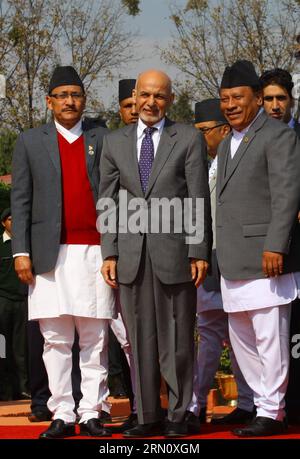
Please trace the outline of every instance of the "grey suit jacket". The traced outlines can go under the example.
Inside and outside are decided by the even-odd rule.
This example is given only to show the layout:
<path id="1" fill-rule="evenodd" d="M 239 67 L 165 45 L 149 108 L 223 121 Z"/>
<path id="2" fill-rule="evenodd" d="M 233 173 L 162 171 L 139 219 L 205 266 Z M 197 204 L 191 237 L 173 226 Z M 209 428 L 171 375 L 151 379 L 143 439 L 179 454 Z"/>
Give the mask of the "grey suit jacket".
<path id="1" fill-rule="evenodd" d="M 108 233 L 102 235 L 102 254 L 104 259 L 110 256 L 118 257 L 118 278 L 121 283 L 132 283 L 138 272 L 145 238 L 155 274 L 163 283 L 168 284 L 187 282 L 191 280 L 189 257 L 206 260 L 210 259 L 211 241 L 211 220 L 205 144 L 202 135 L 195 128 L 166 120 L 153 164 L 148 186 L 145 197 L 141 188 L 138 166 L 137 151 L 137 126 L 128 126 L 105 136 L 100 166 L 101 175 L 99 198 L 110 197 L 118 204 L 118 190 L 126 190 L 128 201 L 134 198 L 144 198 L 147 203 L 149 220 L 150 216 L 149 206 L 152 198 L 178 198 L 183 202 L 184 198 L 193 198 L 193 206 L 196 198 L 204 198 L 205 207 L 204 230 L 204 237 L 202 243 L 186 245 L 185 232 L 179 233 L 174 233 L 172 219 L 170 234 L 155 233 L 149 234 L 126 232 Z M 131 214 L 129 210 L 128 219 Z"/>
<path id="2" fill-rule="evenodd" d="M 299 139 L 300 137 L 300 125 L 298 121 L 295 121 L 294 129 Z"/>
<path id="3" fill-rule="evenodd" d="M 35 273 L 40 274 L 51 271 L 55 266 L 59 249 L 61 232 L 62 202 L 61 172 L 60 157 L 58 146 L 57 133 L 54 122 L 21 133 L 17 141 L 13 156 L 12 171 L 12 190 L 11 199 L 13 230 L 14 237 L 12 241 L 13 253 L 30 253 Z M 99 127 L 90 129 L 83 122 L 83 128 L 85 143 L 87 171 L 96 204 L 99 184 L 99 165 L 103 136 L 107 129 Z M 89 146 L 93 147 L 93 154 L 89 154 Z"/>
<path id="4" fill-rule="evenodd" d="M 216 192 L 217 174 L 216 170 L 209 183 L 211 204 L 212 223 L 213 237 L 213 244 L 212 248 L 211 261 L 210 272 L 207 276 L 203 284 L 203 288 L 207 291 L 220 291 L 220 275 L 218 266 L 217 262 L 216 249 L 216 224 L 215 220 L 216 206 Z"/>
<path id="5" fill-rule="evenodd" d="M 262 257 L 263 251 L 279 252 L 285 254 L 284 264 L 285 272 L 294 271 L 299 265 L 299 253 L 295 249 L 295 242 L 292 238 L 297 219 L 300 197 L 300 145 L 295 132 L 283 123 L 273 119 L 262 112 L 250 128 L 232 160 L 230 156 L 231 134 L 219 145 L 218 156 L 217 202 L 216 220 L 217 224 L 217 257 L 220 270 L 224 278 L 231 280 L 240 280 L 260 278 L 264 277 L 262 269 Z"/>

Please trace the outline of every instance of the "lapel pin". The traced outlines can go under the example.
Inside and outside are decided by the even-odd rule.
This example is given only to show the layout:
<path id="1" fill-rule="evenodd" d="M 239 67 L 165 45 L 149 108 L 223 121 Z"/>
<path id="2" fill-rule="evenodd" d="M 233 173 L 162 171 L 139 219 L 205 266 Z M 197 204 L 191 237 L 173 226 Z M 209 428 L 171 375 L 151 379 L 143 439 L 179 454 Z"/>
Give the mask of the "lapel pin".
<path id="1" fill-rule="evenodd" d="M 89 145 L 88 148 L 88 154 L 90 155 L 94 155 L 94 150 L 92 145 Z"/>
<path id="2" fill-rule="evenodd" d="M 244 138 L 244 142 L 247 143 L 249 139 L 246 135 Z"/>

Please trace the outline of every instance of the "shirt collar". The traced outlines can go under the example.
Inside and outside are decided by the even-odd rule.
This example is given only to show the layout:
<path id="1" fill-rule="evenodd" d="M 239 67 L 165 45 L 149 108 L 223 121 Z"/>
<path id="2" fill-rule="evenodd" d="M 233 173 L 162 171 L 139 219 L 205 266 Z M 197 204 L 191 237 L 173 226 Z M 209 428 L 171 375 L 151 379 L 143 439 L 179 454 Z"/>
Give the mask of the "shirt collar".
<path id="1" fill-rule="evenodd" d="M 239 139 L 243 137 L 245 135 L 256 120 L 264 110 L 263 108 L 260 108 L 257 114 L 250 124 L 244 129 L 242 131 L 238 131 L 234 129 L 232 129 L 233 136 L 235 139 Z"/>
<path id="2" fill-rule="evenodd" d="M 3 237 L 3 241 L 4 243 L 8 241 L 9 240 L 11 240 L 11 236 L 5 231 L 4 230 Z"/>
<path id="3" fill-rule="evenodd" d="M 67 129 L 55 120 L 54 120 L 57 131 L 70 143 L 71 143 L 78 139 L 82 134 L 82 120 L 80 119 L 71 129 Z"/>
<path id="4" fill-rule="evenodd" d="M 144 134 L 144 129 L 148 127 L 147 126 L 139 117 L 138 121 L 137 134 L 138 139 L 142 137 Z M 161 135 L 165 122 L 165 118 L 164 118 L 157 123 L 152 126 L 157 129 L 159 133 L 159 135 Z"/>

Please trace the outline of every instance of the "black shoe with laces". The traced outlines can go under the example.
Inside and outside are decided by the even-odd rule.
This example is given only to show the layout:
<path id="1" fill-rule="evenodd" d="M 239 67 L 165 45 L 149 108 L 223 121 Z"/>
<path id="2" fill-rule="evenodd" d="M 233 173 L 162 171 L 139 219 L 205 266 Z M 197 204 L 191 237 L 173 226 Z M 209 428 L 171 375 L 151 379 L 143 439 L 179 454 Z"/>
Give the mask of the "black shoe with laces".
<path id="1" fill-rule="evenodd" d="M 69 437 L 74 436 L 76 435 L 75 428 L 75 424 L 73 423 L 65 423 L 63 420 L 59 419 L 55 419 L 51 424 L 48 429 L 40 434 L 39 439 L 57 439 Z"/>
<path id="2" fill-rule="evenodd" d="M 113 434 L 110 430 L 103 426 L 103 425 L 99 419 L 94 418 L 90 419 L 85 423 L 80 423 L 80 434 L 85 436 L 98 437 L 109 437 Z"/>
<path id="3" fill-rule="evenodd" d="M 137 414 L 135 413 L 131 413 L 128 417 L 122 424 L 119 429 L 121 433 L 131 429 L 136 426 L 137 426 L 138 422 Z"/>

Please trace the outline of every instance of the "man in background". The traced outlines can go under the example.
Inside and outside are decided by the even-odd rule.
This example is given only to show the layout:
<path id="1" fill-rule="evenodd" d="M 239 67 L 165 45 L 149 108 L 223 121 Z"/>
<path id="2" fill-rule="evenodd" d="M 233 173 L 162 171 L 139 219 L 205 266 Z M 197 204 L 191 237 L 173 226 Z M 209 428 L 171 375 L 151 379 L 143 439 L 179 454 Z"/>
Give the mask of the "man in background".
<path id="1" fill-rule="evenodd" d="M 21 283 L 15 272 L 12 251 L 12 220 L 10 208 L 6 208 L 1 215 L 1 224 L 4 230 L 0 237 L 0 334 L 5 337 L 6 349 L 6 357 L 0 360 L 0 400 L 6 401 L 10 400 L 29 399 L 28 388 L 27 355 L 27 287 Z"/>
<path id="2" fill-rule="evenodd" d="M 292 92 L 294 85 L 291 74 L 286 70 L 279 68 L 275 68 L 264 72 L 260 77 L 263 93 L 264 109 L 269 116 L 286 124 L 293 129 L 300 139 L 300 126 L 298 121 L 292 117 L 292 111 L 294 104 Z M 293 336 L 300 333 L 300 299 L 296 298 L 292 303 L 290 330 L 290 358 L 289 381 L 285 399 L 286 403 L 287 420 L 291 424 L 300 424 L 300 396 L 299 392 L 300 382 L 300 359 L 293 356 L 292 349 L 294 345 Z M 300 212 L 297 219 L 300 220 Z M 299 224 L 297 230 L 300 232 Z"/>

